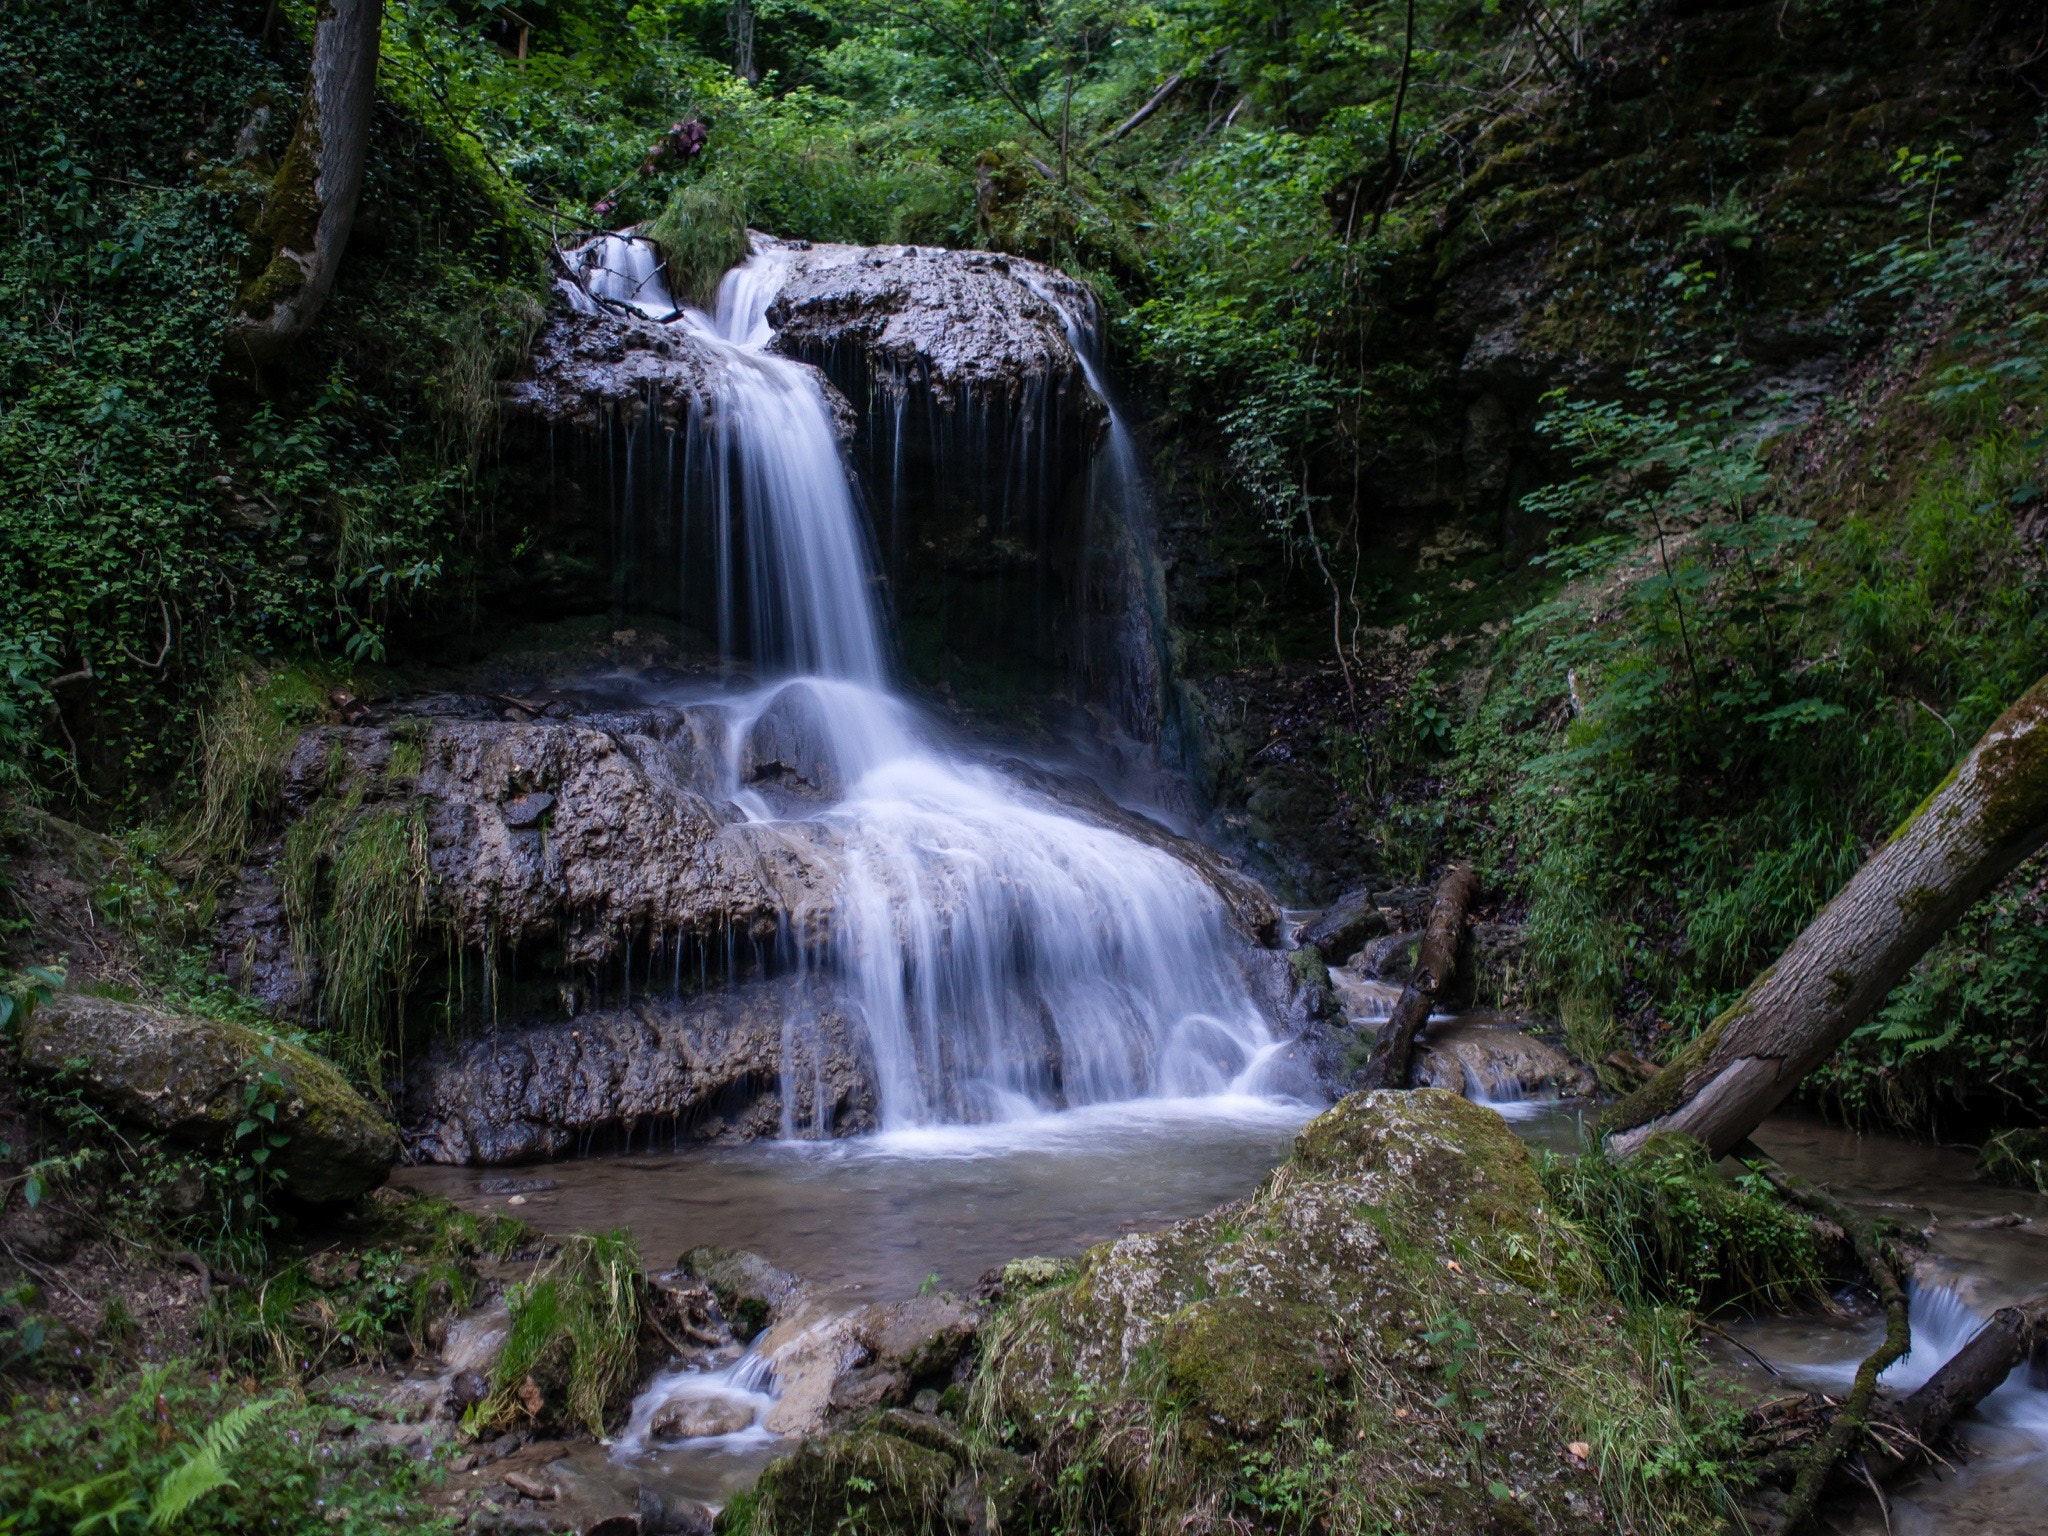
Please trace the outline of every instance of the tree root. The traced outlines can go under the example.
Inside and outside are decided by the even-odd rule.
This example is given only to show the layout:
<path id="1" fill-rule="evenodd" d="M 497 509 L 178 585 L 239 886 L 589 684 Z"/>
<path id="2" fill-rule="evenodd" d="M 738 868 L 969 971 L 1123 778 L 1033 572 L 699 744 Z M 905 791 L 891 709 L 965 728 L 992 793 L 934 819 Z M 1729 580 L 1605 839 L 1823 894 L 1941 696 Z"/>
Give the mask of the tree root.
<path id="1" fill-rule="evenodd" d="M 1812 1517 L 1829 1480 L 1859 1446 L 1868 1428 L 1878 1380 L 1883 1371 L 1906 1354 L 1910 1344 L 1907 1299 L 1885 1237 L 1874 1222 L 1810 1183 L 1788 1172 L 1747 1139 L 1732 1154 L 1768 1180 L 1783 1196 L 1840 1226 L 1847 1235 L 1885 1310 L 1887 1332 L 1881 1345 L 1860 1363 L 1852 1388 L 1839 1407 L 1826 1435 L 1802 1458 L 1777 1536 L 1794 1536 Z"/>

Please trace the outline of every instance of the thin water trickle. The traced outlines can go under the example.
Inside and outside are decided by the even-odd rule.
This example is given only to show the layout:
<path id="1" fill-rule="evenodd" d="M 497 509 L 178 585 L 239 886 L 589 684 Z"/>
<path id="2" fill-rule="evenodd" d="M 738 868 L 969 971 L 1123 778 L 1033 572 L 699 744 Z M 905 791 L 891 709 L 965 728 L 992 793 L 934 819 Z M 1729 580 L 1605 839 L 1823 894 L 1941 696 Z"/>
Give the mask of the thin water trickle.
<path id="1" fill-rule="evenodd" d="M 815 371 L 773 353 L 769 313 L 792 253 L 770 241 L 722 280 L 715 313 L 675 308 L 650 245 L 613 235 L 582 252 L 583 280 L 591 293 L 687 331 L 721 363 L 714 398 L 700 420 L 709 504 L 673 509 L 711 520 L 717 617 L 724 656 L 776 681 L 731 701 L 727 797 L 755 821 L 807 823 L 835 839 L 841 875 L 821 918 L 793 918 L 792 950 L 829 971 L 867 1037 L 884 1129 L 1024 1119 L 1060 1109 L 1142 1099 L 1302 1090 L 1278 1077 L 1279 1045 L 1246 983 L 1223 902 L 1183 861 L 1120 833 L 1080 820 L 996 771 L 952 754 L 893 691 L 870 539 L 841 458 L 824 390 Z M 804 763 L 815 803 L 799 808 L 748 780 L 751 745 L 763 731 Z"/>

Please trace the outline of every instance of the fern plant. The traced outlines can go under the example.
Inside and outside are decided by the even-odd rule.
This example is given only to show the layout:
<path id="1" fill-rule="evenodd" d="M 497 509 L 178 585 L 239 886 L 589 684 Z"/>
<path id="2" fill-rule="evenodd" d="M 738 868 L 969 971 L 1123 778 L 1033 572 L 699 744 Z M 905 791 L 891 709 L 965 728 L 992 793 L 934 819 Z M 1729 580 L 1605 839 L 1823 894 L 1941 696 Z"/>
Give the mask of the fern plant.
<path id="1" fill-rule="evenodd" d="M 148 1504 L 147 1525 L 150 1530 L 164 1530 L 210 1493 L 222 1488 L 239 1486 L 226 1472 L 226 1463 L 234 1456 L 253 1427 L 278 1403 L 277 1397 L 253 1399 L 206 1426 L 183 1461 L 158 1482 Z"/>

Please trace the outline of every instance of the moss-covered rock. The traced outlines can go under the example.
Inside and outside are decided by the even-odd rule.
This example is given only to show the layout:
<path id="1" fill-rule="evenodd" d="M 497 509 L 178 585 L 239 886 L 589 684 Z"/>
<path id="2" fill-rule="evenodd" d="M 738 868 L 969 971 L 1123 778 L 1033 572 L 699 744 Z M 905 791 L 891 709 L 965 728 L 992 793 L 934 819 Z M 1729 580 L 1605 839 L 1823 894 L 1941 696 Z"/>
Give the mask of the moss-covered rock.
<path id="1" fill-rule="evenodd" d="M 727 1508 L 718 1524 L 722 1536 L 943 1536 L 1031 1536 L 1056 1529 L 1057 1505 L 1051 1489 L 1026 1457 L 968 1439 L 956 1425 L 932 1415 L 891 1409 L 834 1434 L 805 1439 L 794 1452 L 768 1466 L 755 1490 Z"/>
<path id="2" fill-rule="evenodd" d="M 229 1147 L 249 1108 L 244 1090 L 274 1072 L 280 1084 L 260 1091 L 258 1101 L 276 1103 L 275 1130 L 286 1139 L 273 1158 L 292 1197 L 315 1203 L 351 1198 L 381 1184 L 402 1153 L 397 1133 L 376 1107 L 354 1090 L 330 1063 L 299 1047 L 275 1041 L 244 1026 L 66 991 L 35 1010 L 20 1030 L 21 1066 L 32 1075 L 78 1087 L 96 1104 L 120 1117 L 213 1151 Z"/>
<path id="3" fill-rule="evenodd" d="M 1073 1518 L 1114 1530 L 1265 1528 L 1407 1532 L 1588 1531 L 1619 1523 L 1664 1531 L 1711 1527 L 1704 1491 L 1652 1470 L 1662 1447 L 1686 1429 L 1660 1400 L 1582 1235 L 1550 1211 L 1528 1154 L 1497 1116 L 1447 1092 L 1356 1094 L 1303 1129 L 1292 1156 L 1251 1199 L 1157 1233 L 1135 1234 L 1089 1252 L 1074 1276 L 1011 1300 L 986 1330 L 977 1398 L 981 1430 L 1032 1456 Z"/>

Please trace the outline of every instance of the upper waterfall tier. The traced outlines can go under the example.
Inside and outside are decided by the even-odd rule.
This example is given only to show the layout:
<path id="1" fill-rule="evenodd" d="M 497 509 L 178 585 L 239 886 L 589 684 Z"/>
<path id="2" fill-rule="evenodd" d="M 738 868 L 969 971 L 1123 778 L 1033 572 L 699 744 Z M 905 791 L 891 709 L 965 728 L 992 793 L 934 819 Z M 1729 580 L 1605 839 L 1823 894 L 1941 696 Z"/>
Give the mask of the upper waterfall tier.
<path id="1" fill-rule="evenodd" d="M 1089 383 L 1057 300 L 1079 313 L 1093 307 L 1087 289 L 1052 268 L 995 253 L 898 246 L 864 247 L 780 241 L 756 234 L 755 250 L 780 256 L 781 285 L 765 318 L 775 328 L 770 350 L 823 367 L 832 375 L 884 381 L 890 390 L 922 389 L 944 406 L 969 397 L 1015 401 L 1028 393 L 1068 400 L 1081 436 L 1091 446 L 1107 424 L 1108 410 Z M 551 315 L 527 369 L 507 390 L 512 413 L 551 422 L 591 423 L 607 406 L 635 412 L 651 404 L 672 425 L 690 407 L 715 400 L 723 364 L 718 352 L 669 322 L 680 313 L 661 280 L 658 259 L 646 243 L 609 237 L 569 253 L 575 279 L 558 285 L 566 303 Z"/>

